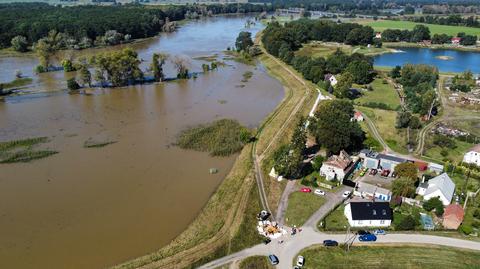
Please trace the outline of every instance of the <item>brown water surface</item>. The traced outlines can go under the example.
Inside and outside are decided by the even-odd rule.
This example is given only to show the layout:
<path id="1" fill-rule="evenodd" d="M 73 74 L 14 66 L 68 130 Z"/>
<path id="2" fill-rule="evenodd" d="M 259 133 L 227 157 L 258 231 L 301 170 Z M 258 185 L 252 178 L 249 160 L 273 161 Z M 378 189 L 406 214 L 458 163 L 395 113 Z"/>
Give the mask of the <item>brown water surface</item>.
<path id="1" fill-rule="evenodd" d="M 55 91 L 8 98 L 0 106 L 0 141 L 47 135 L 52 140 L 42 147 L 58 150 L 59 154 L 29 163 L 11 164 L 0 164 L 0 268 L 103 268 L 153 251 L 166 244 L 185 229 L 199 212 L 231 167 L 236 157 L 214 158 L 205 153 L 182 150 L 171 145 L 180 131 L 186 127 L 222 118 L 233 118 L 250 127 L 255 127 L 283 98 L 282 86 L 267 75 L 261 66 L 248 66 L 226 60 L 227 65 L 193 80 L 111 89 L 97 89 L 90 95 L 69 94 L 62 91 Z M 160 51 L 175 55 L 180 54 L 191 57 L 191 71 L 201 71 L 202 61 L 194 60 L 195 56 L 218 54 L 221 60 L 225 48 L 232 45 L 237 34 L 243 29 L 246 17 L 218 17 L 189 23 L 176 32 L 133 45 L 143 59 L 149 61 L 152 53 Z M 50 91 L 62 87 L 65 75 L 62 71 L 36 76 L 33 92 Z M 37 60 L 26 58 L 2 58 L 0 67 L 12 71 L 19 69 L 29 75 Z M 83 148 L 86 140 L 117 142 L 102 148 Z M 247 84 L 240 82 L 245 71 L 251 71 L 255 74 Z M 213 175 L 208 172 L 211 167 L 219 168 L 219 173 Z M 79 53 L 92 54 L 102 50 L 87 50 Z M 255 33 L 259 26 L 248 30 Z M 166 69 L 173 76 L 171 68 Z M 4 76 L 0 81 L 10 79 Z"/>

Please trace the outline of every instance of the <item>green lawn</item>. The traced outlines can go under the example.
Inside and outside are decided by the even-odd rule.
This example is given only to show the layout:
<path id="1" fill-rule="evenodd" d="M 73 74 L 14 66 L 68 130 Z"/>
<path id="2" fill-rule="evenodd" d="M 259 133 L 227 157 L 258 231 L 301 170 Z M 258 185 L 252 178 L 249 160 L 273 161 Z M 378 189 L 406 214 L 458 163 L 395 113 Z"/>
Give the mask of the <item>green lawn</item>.
<path id="1" fill-rule="evenodd" d="M 477 268 L 480 263 L 480 252 L 461 249 L 427 245 L 399 245 L 393 246 L 378 245 L 374 246 L 363 246 L 353 247 L 348 253 L 341 247 L 327 248 L 320 246 L 315 246 L 302 250 L 299 254 L 305 256 L 305 269 L 314 268 L 390 268 L 417 268 L 428 269 L 447 268 L 451 269 L 460 268 Z"/>
<path id="2" fill-rule="evenodd" d="M 443 161 L 443 159 L 447 159 L 451 160 L 455 162 L 459 162 L 463 160 L 463 157 L 465 153 L 469 149 L 475 145 L 465 142 L 457 140 L 455 140 L 455 143 L 457 147 L 454 149 L 447 149 L 448 155 L 445 156 L 445 157 L 441 155 L 442 148 L 438 146 L 432 144 L 431 140 L 432 138 L 433 137 L 429 136 L 427 142 L 429 146 L 426 150 L 425 149 L 424 155 L 432 159 Z"/>
<path id="3" fill-rule="evenodd" d="M 382 137 L 391 149 L 397 152 L 404 154 L 408 153 L 406 146 L 406 136 L 405 131 L 396 129 L 395 126 L 397 112 L 393 111 L 375 109 L 364 107 L 358 107 L 359 110 L 366 115 L 373 121 Z"/>
<path id="4" fill-rule="evenodd" d="M 313 42 L 308 44 L 304 44 L 296 53 L 296 55 L 302 56 L 321 57 L 327 57 L 331 54 L 332 54 L 338 49 L 340 49 L 346 53 L 350 54 L 352 52 L 352 48 L 350 46 L 341 44 L 329 45 L 324 44 L 316 42 Z"/>
<path id="5" fill-rule="evenodd" d="M 269 259 L 265 256 L 250 256 L 252 257 L 248 257 L 241 261 L 239 268 L 242 269 L 269 269 L 273 268 L 273 267 L 268 260 Z"/>
<path id="6" fill-rule="evenodd" d="M 298 191 L 293 193 L 289 196 L 288 205 L 285 217 L 287 226 L 291 226 L 296 225 L 297 227 L 302 226 L 309 217 L 325 203 L 325 198 L 315 195 L 312 189 L 312 193 L 303 193 Z"/>
<path id="7" fill-rule="evenodd" d="M 344 231 L 347 229 L 345 228 L 349 226 L 347 219 L 344 215 L 344 211 L 345 205 L 342 204 L 339 206 L 325 217 L 323 220 L 318 223 L 319 227 L 320 230 L 327 231 Z"/>
<path id="8" fill-rule="evenodd" d="M 382 78 L 377 78 L 371 83 L 372 91 L 363 91 L 361 97 L 355 100 L 355 104 L 360 105 L 373 102 L 378 103 L 383 103 L 389 106 L 393 110 L 397 108 L 400 104 L 400 99 L 394 87 Z"/>
<path id="9" fill-rule="evenodd" d="M 431 35 L 436 34 L 440 34 L 444 33 L 449 35 L 456 36 L 460 32 L 464 32 L 471 35 L 480 35 L 480 28 L 478 28 L 459 26 L 438 25 L 432 24 L 423 24 L 429 27 Z M 375 31 L 383 31 L 386 29 L 405 29 L 412 30 L 418 23 L 406 21 L 379 20 L 375 21 L 368 21 L 364 23 L 374 28 Z"/>

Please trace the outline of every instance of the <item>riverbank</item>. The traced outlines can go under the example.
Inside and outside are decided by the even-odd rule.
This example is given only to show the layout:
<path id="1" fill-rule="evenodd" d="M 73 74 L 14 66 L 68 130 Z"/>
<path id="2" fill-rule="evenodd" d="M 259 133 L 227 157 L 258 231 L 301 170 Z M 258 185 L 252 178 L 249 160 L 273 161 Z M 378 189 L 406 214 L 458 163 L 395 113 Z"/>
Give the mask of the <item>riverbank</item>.
<path id="1" fill-rule="evenodd" d="M 417 43 L 407 42 L 384 42 L 383 45 L 384 47 L 396 49 L 394 48 L 422 48 L 436 50 L 454 50 L 461 51 L 480 52 L 480 47 L 474 46 L 467 46 L 469 47 L 461 46 L 456 46 L 449 44 L 438 44 L 426 45 Z"/>

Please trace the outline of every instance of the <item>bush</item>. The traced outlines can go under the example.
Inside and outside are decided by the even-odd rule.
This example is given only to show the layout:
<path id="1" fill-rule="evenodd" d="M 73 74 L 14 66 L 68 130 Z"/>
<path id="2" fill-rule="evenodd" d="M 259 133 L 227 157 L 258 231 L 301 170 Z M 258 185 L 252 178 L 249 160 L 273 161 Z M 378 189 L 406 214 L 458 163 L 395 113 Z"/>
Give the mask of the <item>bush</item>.
<path id="1" fill-rule="evenodd" d="M 465 234 L 468 235 L 472 233 L 473 232 L 473 228 L 469 225 L 465 224 L 463 224 L 460 226 L 460 230 Z"/>
<path id="2" fill-rule="evenodd" d="M 28 44 L 27 39 L 23 36 L 15 36 L 11 41 L 12 48 L 16 51 L 21 52 L 26 52 L 28 48 Z"/>
<path id="3" fill-rule="evenodd" d="M 74 78 L 71 78 L 67 80 L 67 87 L 70 91 L 74 91 L 80 89 L 80 86 Z"/>
<path id="4" fill-rule="evenodd" d="M 476 209 L 473 214 L 474 217 L 476 218 L 480 218 L 480 209 Z"/>
<path id="5" fill-rule="evenodd" d="M 363 103 L 362 106 L 373 108 L 375 108 L 385 110 L 394 110 L 393 108 L 388 105 L 384 103 L 378 102 L 365 102 L 367 103 Z"/>
<path id="6" fill-rule="evenodd" d="M 319 171 L 323 163 L 323 162 L 325 159 L 323 156 L 319 155 L 315 157 L 312 162 L 312 167 L 314 171 Z"/>
<path id="7" fill-rule="evenodd" d="M 480 221 L 475 220 L 475 221 L 472 222 L 472 225 L 473 227 L 478 229 L 479 227 L 480 229 Z"/>
<path id="8" fill-rule="evenodd" d="M 47 72 L 47 70 L 44 66 L 40 65 L 37 65 L 35 68 L 35 73 L 42 73 Z"/>
<path id="9" fill-rule="evenodd" d="M 401 221 L 396 227 L 397 230 L 414 230 L 416 225 L 416 222 L 413 216 L 409 215 L 407 216 L 401 220 Z"/>
<path id="10" fill-rule="evenodd" d="M 443 209 L 443 205 L 441 201 L 438 197 L 434 197 L 429 200 L 423 203 L 423 207 L 425 210 L 430 212 L 431 211 L 441 206 Z"/>

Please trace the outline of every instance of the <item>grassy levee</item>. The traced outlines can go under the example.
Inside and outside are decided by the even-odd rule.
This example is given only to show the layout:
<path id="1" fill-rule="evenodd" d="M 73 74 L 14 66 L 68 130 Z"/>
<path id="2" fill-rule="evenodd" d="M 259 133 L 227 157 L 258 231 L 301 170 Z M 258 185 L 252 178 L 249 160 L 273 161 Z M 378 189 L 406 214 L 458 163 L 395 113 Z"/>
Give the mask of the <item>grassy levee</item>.
<path id="1" fill-rule="evenodd" d="M 113 267 L 118 268 L 194 268 L 217 258 L 261 242 L 256 233 L 255 226 L 256 222 L 254 215 L 260 208 L 257 185 L 254 178 L 252 156 L 252 147 L 248 144 L 240 153 L 231 171 L 220 185 L 196 219 L 190 224 L 186 230 L 166 246 L 153 253 L 135 259 Z M 305 101 L 305 87 L 299 82 L 285 87 L 286 96 L 275 110 L 264 121 L 258 131 L 256 147 L 257 154 L 265 152 L 271 154 L 272 150 L 264 151 L 269 144 L 271 149 L 276 148 L 280 142 L 290 136 L 295 119 L 300 114 L 292 113 L 298 105 L 297 112 L 307 115 L 309 109 L 305 104 L 313 104 L 316 95 L 313 91 L 309 94 L 313 100 Z M 259 58 L 267 68 L 271 75 L 279 79 L 282 83 L 293 82 L 294 78 L 285 77 L 287 72 L 277 62 L 267 55 L 263 55 Z M 279 184 L 265 177 L 266 188 L 271 189 L 269 183 Z M 265 161 L 270 156 L 266 155 L 262 160 Z"/>
<path id="2" fill-rule="evenodd" d="M 265 256 L 251 256 L 242 260 L 239 266 L 240 269 L 272 269 L 275 267 L 273 267 Z"/>

